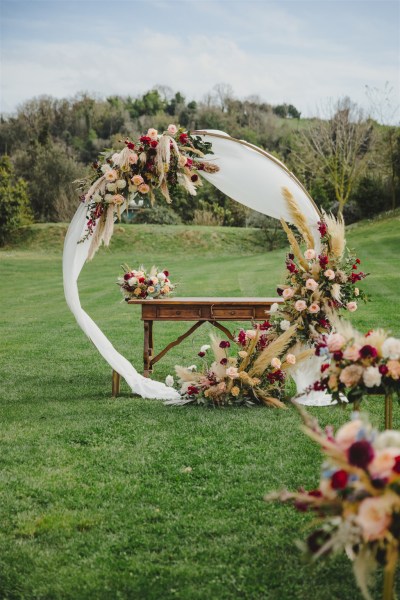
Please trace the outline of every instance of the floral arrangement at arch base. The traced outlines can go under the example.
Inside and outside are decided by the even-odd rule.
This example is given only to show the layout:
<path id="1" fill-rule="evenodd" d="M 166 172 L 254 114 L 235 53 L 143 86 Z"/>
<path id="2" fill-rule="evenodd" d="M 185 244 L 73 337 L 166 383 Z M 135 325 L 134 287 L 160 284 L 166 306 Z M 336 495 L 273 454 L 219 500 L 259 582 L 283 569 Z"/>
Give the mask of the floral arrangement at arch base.
<path id="1" fill-rule="evenodd" d="M 93 165 L 94 175 L 91 179 L 78 182 L 82 191 L 81 200 L 87 207 L 87 219 L 86 228 L 80 241 L 92 238 L 88 259 L 92 258 L 102 241 L 108 245 L 112 235 L 115 217 L 120 218 L 121 208 L 136 196 L 154 202 L 155 198 L 154 193 L 155 189 L 159 189 L 167 202 L 172 203 L 170 193 L 177 186 L 181 186 L 191 195 L 196 195 L 196 188 L 202 185 L 199 172 L 216 173 L 220 167 L 203 157 L 213 153 L 211 143 L 203 141 L 200 136 L 194 136 L 183 128 L 170 124 L 167 130 L 160 134 L 155 128 L 150 128 L 146 134 L 133 141 L 126 139 L 124 148 L 119 152 L 112 150 L 103 152 Z"/>
<path id="2" fill-rule="evenodd" d="M 389 402 L 389 417 L 391 421 L 391 404 L 393 395 L 400 397 L 400 340 L 393 337 L 381 329 L 371 330 L 364 335 L 355 330 L 350 323 L 336 319 L 335 324 L 335 332 L 327 336 L 322 336 L 316 346 L 316 354 L 327 358 L 321 367 L 321 378 L 314 383 L 313 389 L 327 390 L 338 403 L 342 403 L 345 396 L 348 402 L 358 406 L 364 396 L 372 394 L 384 394 Z"/>
<path id="3" fill-rule="evenodd" d="M 357 310 L 359 300 L 367 300 L 365 293 L 357 287 L 358 282 L 365 278 L 367 274 L 359 270 L 361 261 L 355 254 L 346 249 L 345 231 L 343 219 L 335 219 L 332 215 L 324 214 L 318 225 L 320 240 L 318 251 L 312 232 L 298 206 L 293 196 L 286 187 L 281 190 L 292 221 L 306 247 L 305 251 L 301 250 L 300 243 L 290 227 L 281 219 L 282 225 L 287 235 L 291 249 L 286 258 L 287 279 L 285 283 L 278 286 L 277 292 L 284 300 L 283 305 L 273 305 L 270 319 L 278 334 L 296 323 L 296 341 L 308 345 L 313 344 L 321 334 L 331 332 L 330 315 L 342 310 L 353 312 Z"/>
<path id="4" fill-rule="evenodd" d="M 322 431 L 315 420 L 303 411 L 304 432 L 320 445 L 324 458 L 319 488 L 308 491 L 302 489 L 294 493 L 285 491 L 266 495 L 266 501 L 277 500 L 292 504 L 297 510 L 312 513 L 315 518 L 312 523 L 318 526 L 299 547 L 313 560 L 344 550 L 352 562 L 356 580 L 365 598 L 371 600 L 369 588 L 374 570 L 380 565 L 384 570 L 384 600 L 394 600 L 394 578 L 399 555 L 400 535 L 400 432 L 388 430 L 381 433 L 372 428 L 367 418 L 357 413 L 353 413 L 353 420 L 342 426 L 336 433 L 329 427 Z"/>
<path id="5" fill-rule="evenodd" d="M 169 272 L 153 266 L 149 272 L 142 266 L 135 270 L 123 265 L 124 274 L 118 278 L 117 282 L 126 301 L 133 299 L 144 299 L 146 298 L 153 299 L 171 296 L 176 286 L 169 280 Z"/>
<path id="6" fill-rule="evenodd" d="M 248 406 L 262 405 L 278 408 L 286 408 L 284 402 L 284 385 L 287 372 L 296 362 L 303 359 L 304 355 L 296 355 L 285 352 L 294 332 L 294 326 L 276 339 L 270 339 L 271 324 L 267 321 L 262 324 L 257 324 L 250 330 L 240 330 L 235 344 L 211 334 L 211 344 L 202 346 L 198 355 L 203 361 L 203 366 L 198 371 L 196 364 L 189 367 L 176 366 L 175 371 L 178 377 L 179 389 L 181 396 L 180 400 L 166 401 L 167 405 L 182 405 L 197 404 L 216 407 L 241 405 Z M 173 379 L 170 375 L 165 382 L 173 386 Z"/>

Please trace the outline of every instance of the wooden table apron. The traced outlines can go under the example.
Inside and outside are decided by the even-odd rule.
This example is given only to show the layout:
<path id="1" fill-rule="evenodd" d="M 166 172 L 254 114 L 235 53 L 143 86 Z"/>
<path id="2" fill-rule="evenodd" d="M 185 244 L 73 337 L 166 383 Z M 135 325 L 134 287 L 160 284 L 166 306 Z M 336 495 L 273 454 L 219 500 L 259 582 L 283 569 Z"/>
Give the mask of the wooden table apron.
<path id="1" fill-rule="evenodd" d="M 146 299 L 133 299 L 128 301 L 128 305 L 141 305 L 142 309 L 141 319 L 144 324 L 144 349 L 143 353 L 144 369 L 144 376 L 149 377 L 154 365 L 172 348 L 180 343 L 203 324 L 207 322 L 219 329 L 230 339 L 234 339 L 231 333 L 220 321 L 259 321 L 267 319 L 272 303 L 280 304 L 284 301 L 280 298 L 243 298 L 235 297 L 229 298 L 176 297 L 170 298 L 150 300 Z M 153 321 L 194 321 L 194 323 L 186 332 L 170 343 L 155 356 L 154 351 Z M 120 375 L 113 370 L 112 383 L 112 396 L 118 395 L 120 384 Z"/>

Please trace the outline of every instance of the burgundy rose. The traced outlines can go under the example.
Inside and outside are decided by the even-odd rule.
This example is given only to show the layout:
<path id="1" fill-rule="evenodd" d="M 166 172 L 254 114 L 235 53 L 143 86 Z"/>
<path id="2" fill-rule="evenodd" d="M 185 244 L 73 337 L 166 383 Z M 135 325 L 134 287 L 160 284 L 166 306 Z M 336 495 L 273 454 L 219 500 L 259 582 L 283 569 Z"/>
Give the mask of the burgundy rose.
<path id="1" fill-rule="evenodd" d="M 365 469 L 370 463 L 374 457 L 374 450 L 371 444 L 366 440 L 362 440 L 353 443 L 348 450 L 348 457 L 350 464 Z"/>
<path id="2" fill-rule="evenodd" d="M 289 253 L 288 255 L 288 259 L 293 260 L 294 260 L 294 255 L 293 253 Z"/>
<path id="3" fill-rule="evenodd" d="M 344 489 L 346 487 L 348 479 L 348 473 L 344 470 L 342 469 L 337 471 L 332 475 L 331 484 L 333 489 L 338 490 Z"/>
<path id="4" fill-rule="evenodd" d="M 357 263 L 355 264 L 360 264 L 361 262 L 361 261 L 358 257 L 355 262 Z"/>
<path id="5" fill-rule="evenodd" d="M 150 144 L 152 140 L 151 139 L 149 136 L 145 136 L 145 135 L 140 137 L 140 142 L 144 144 Z"/>
<path id="6" fill-rule="evenodd" d="M 314 382 L 313 387 L 314 391 L 322 391 L 326 389 L 326 384 L 324 380 L 320 381 L 318 381 Z"/>
<path id="7" fill-rule="evenodd" d="M 328 256 L 324 255 L 321 255 L 317 258 L 319 258 L 319 261 L 321 268 L 325 268 L 327 265 L 329 261 Z"/>
<path id="8" fill-rule="evenodd" d="M 179 140 L 182 144 L 186 144 L 188 140 L 188 135 L 186 133 L 182 133 L 181 135 L 180 133 Z"/>
<path id="9" fill-rule="evenodd" d="M 199 392 L 199 388 L 198 388 L 195 386 L 188 386 L 187 391 L 188 395 L 197 395 Z"/>
<path id="10" fill-rule="evenodd" d="M 365 359 L 366 358 L 375 358 L 377 355 L 377 350 L 376 348 L 372 346 L 367 344 L 362 347 L 359 352 L 360 352 L 360 357 Z"/>
<path id="11" fill-rule="evenodd" d="M 198 181 L 199 177 L 197 174 L 193 174 L 191 177 L 191 181 L 194 182 Z"/>
<path id="12" fill-rule="evenodd" d="M 201 171 L 204 170 L 204 163 L 197 163 L 197 169 Z"/>
<path id="13" fill-rule="evenodd" d="M 144 277 L 140 277 L 139 279 L 138 277 L 138 282 L 140 283 L 144 283 L 145 279 Z"/>
<path id="14" fill-rule="evenodd" d="M 226 365 L 228 361 L 228 359 L 227 358 L 223 358 L 220 360 L 220 364 L 222 365 Z"/>
<path id="15" fill-rule="evenodd" d="M 166 277 L 170 276 L 169 275 L 169 271 L 165 270 L 163 272 Z"/>
<path id="16" fill-rule="evenodd" d="M 387 366 L 388 365 L 383 364 L 379 366 L 379 370 L 380 374 L 384 376 L 387 375 L 387 374 L 389 370 Z"/>
<path id="17" fill-rule="evenodd" d="M 205 352 L 201 352 L 201 350 L 198 354 L 198 356 L 202 358 L 203 357 L 205 356 Z"/>
<path id="18" fill-rule="evenodd" d="M 295 264 L 292 262 L 288 262 L 286 265 L 286 266 L 290 273 L 296 273 L 297 271 Z"/>
<path id="19" fill-rule="evenodd" d="M 247 345 L 246 344 L 246 335 L 244 330 L 240 330 L 238 336 L 238 343 L 243 346 Z"/>
<path id="20" fill-rule="evenodd" d="M 357 268 L 358 268 L 356 264 L 353 264 L 352 267 L 353 270 L 357 270 Z"/>
<path id="21" fill-rule="evenodd" d="M 373 486 L 377 489 L 383 489 L 386 485 L 388 481 L 388 479 L 386 478 L 373 478 L 372 481 Z"/>
<path id="22" fill-rule="evenodd" d="M 150 142 L 150 144 L 153 149 L 155 149 L 158 145 L 158 141 L 154 140 Z"/>
<path id="23" fill-rule="evenodd" d="M 127 144 L 127 148 L 131 150 L 134 150 L 135 146 L 135 144 L 131 142 L 128 142 Z"/>
<path id="24" fill-rule="evenodd" d="M 272 327 L 271 323 L 269 321 L 264 321 L 259 327 L 260 330 L 264 331 Z"/>
<path id="25" fill-rule="evenodd" d="M 321 222 L 318 222 L 318 229 L 320 233 L 321 237 L 324 237 L 328 231 L 327 226 L 323 221 L 319 221 Z"/>
<path id="26" fill-rule="evenodd" d="M 320 369 L 321 373 L 325 372 L 330 366 L 330 364 L 329 363 L 326 363 L 322 364 Z"/>
<path id="27" fill-rule="evenodd" d="M 186 166 L 191 167 L 193 164 L 193 160 L 189 158 L 187 158 L 186 162 Z"/>
<path id="28" fill-rule="evenodd" d="M 283 292 L 283 289 L 278 287 L 276 290 L 278 295 L 281 296 L 282 296 Z"/>
<path id="29" fill-rule="evenodd" d="M 333 357 L 335 361 L 339 361 L 342 360 L 343 356 L 343 352 L 339 350 L 333 353 Z"/>
<path id="30" fill-rule="evenodd" d="M 400 456 L 396 456 L 395 459 L 395 464 L 392 469 L 395 473 L 400 474 Z"/>
<path id="31" fill-rule="evenodd" d="M 131 273 L 125 273 L 123 277 L 125 281 L 129 280 L 132 276 Z"/>
<path id="32" fill-rule="evenodd" d="M 329 320 L 322 318 L 318 320 L 319 325 L 325 329 L 330 329 L 330 324 Z"/>
<path id="33" fill-rule="evenodd" d="M 220 348 L 226 348 L 230 347 L 230 342 L 228 341 L 222 340 L 219 345 Z"/>

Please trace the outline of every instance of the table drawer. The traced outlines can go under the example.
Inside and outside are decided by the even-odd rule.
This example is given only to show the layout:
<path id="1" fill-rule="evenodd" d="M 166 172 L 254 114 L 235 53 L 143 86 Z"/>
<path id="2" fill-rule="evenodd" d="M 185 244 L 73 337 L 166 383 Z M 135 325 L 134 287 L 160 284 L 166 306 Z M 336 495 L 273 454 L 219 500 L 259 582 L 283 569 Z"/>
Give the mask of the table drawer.
<path id="1" fill-rule="evenodd" d="M 255 316 L 255 309 L 252 307 L 241 307 L 229 306 L 220 307 L 212 308 L 212 317 L 226 320 L 230 319 L 235 320 L 246 319 L 253 319 Z"/>
<path id="2" fill-rule="evenodd" d="M 157 318 L 161 318 L 177 320 L 198 320 L 201 316 L 201 307 L 183 307 L 165 306 L 161 306 L 157 308 Z"/>

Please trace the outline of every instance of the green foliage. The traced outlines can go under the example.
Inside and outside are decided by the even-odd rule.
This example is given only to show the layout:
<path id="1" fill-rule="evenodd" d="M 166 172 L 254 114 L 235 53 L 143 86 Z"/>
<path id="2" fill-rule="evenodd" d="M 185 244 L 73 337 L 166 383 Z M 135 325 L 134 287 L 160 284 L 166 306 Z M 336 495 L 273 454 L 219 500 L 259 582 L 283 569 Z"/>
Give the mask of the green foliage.
<path id="1" fill-rule="evenodd" d="M 171 225 L 176 225 L 181 223 L 180 216 L 170 208 L 160 203 L 152 207 L 137 210 L 133 218 L 133 222 L 136 224 L 148 224 Z"/>
<path id="2" fill-rule="evenodd" d="M 263 502 L 264 494 L 279 489 L 317 486 L 321 456 L 318 447 L 301 432 L 297 410 L 277 411 L 264 409 L 240 410 L 170 409 L 158 401 L 133 397 L 123 382 L 121 398 L 111 399 L 111 370 L 78 327 L 64 301 L 60 271 L 62 235 L 56 245 L 46 248 L 45 239 L 58 239 L 59 225 L 34 225 L 43 235 L 36 249 L 0 252 L 0 275 L 3 296 L 12 300 L 3 304 L 0 336 L 3 352 L 0 356 L 2 433 L 0 443 L 2 466 L 0 540 L 0 598 L 18 600 L 159 600 L 214 599 L 279 600 L 360 600 L 349 559 L 345 555 L 311 566 L 302 563 L 294 540 L 303 538 L 314 517 L 277 504 Z M 118 348 L 137 366 L 141 366 L 143 325 L 137 307 L 123 305 L 115 282 L 121 262 L 165 265 L 180 284 L 181 295 L 273 295 L 283 267 L 284 251 L 255 254 L 242 242 L 246 234 L 257 238 L 254 229 L 139 226 L 117 226 L 110 249 L 103 249 L 83 271 L 80 282 L 82 304 Z M 378 324 L 400 336 L 398 275 L 393 262 L 398 253 L 399 217 L 353 226 L 349 233 L 348 245 L 356 248 L 370 277 L 361 284 L 375 299 L 351 318 L 363 332 Z M 156 366 L 154 378 L 162 381 L 177 363 L 190 364 L 200 344 L 207 343 L 211 326 L 203 325 L 194 336 L 172 350 Z M 157 350 L 185 331 L 186 323 L 158 323 L 154 330 Z M 336 428 L 349 419 L 349 409 L 311 409 L 323 427 L 331 423 Z M 374 425 L 384 426 L 382 397 L 371 397 L 362 408 L 369 411 Z M 13 301 L 22 281 L 30 282 L 26 301 Z M 400 411 L 394 406 L 394 428 L 400 427 Z"/>
<path id="3" fill-rule="evenodd" d="M 0 246 L 5 244 L 10 238 L 12 234 L 17 228 L 32 222 L 32 214 L 27 193 L 27 183 L 21 178 L 16 177 L 14 168 L 9 157 L 6 155 L 0 156 Z"/>

